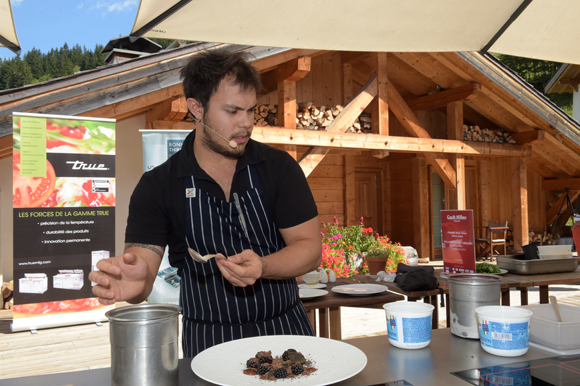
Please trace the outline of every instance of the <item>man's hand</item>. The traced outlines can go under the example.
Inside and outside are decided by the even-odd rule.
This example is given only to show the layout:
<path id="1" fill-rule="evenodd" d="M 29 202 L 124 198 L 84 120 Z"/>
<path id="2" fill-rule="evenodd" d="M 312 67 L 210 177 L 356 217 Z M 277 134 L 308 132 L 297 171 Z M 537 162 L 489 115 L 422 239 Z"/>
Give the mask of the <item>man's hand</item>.
<path id="1" fill-rule="evenodd" d="M 98 271 L 93 271 L 89 273 L 89 279 L 97 283 L 92 289 L 93 294 L 97 296 L 102 304 L 113 304 L 117 301 L 127 301 L 131 303 L 138 303 L 146 299 L 152 288 L 156 273 L 159 267 L 161 260 L 157 250 L 150 248 L 132 247 L 127 249 L 125 254 L 107 259 L 100 260 L 97 264 Z"/>
<path id="2" fill-rule="evenodd" d="M 261 257 L 251 250 L 244 250 L 239 254 L 231 256 L 226 259 L 220 256 L 215 257 L 218 267 L 226 279 L 235 286 L 241 287 L 245 287 L 249 285 L 253 285 L 262 275 L 263 267 Z"/>

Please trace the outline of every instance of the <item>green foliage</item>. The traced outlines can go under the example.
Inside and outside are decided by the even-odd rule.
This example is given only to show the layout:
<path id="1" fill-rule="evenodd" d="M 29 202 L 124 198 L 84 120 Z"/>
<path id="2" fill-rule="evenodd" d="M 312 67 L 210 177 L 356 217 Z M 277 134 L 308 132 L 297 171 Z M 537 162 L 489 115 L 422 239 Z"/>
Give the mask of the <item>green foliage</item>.
<path id="1" fill-rule="evenodd" d="M 368 251 L 377 244 L 375 237 L 370 228 L 364 228 L 362 224 L 342 227 L 339 226 L 335 217 L 335 222 L 331 224 L 325 224 L 325 229 L 324 233 L 330 244 L 334 242 L 351 251 L 351 253 L 357 253 L 361 254 Z M 366 231 L 370 229 L 370 232 Z"/>
<path id="2" fill-rule="evenodd" d="M 499 54 L 494 55 L 506 66 L 516 73 L 527 82 L 533 86 L 536 90 L 543 94 L 555 104 L 567 113 L 568 115 L 572 115 L 572 94 L 544 94 L 545 87 L 561 66 L 561 63 L 526 58 Z"/>
<path id="3" fill-rule="evenodd" d="M 382 246 L 377 246 L 372 248 L 367 252 L 366 256 L 369 257 L 373 257 L 384 258 L 386 259 L 390 257 L 392 253 L 390 252 L 392 251 Z"/>
<path id="4" fill-rule="evenodd" d="M 39 49 L 33 48 L 25 54 L 22 58 L 18 57 L 6 60 L 0 60 L 0 90 L 12 89 L 35 83 L 42 82 L 55 78 L 71 75 L 76 72 L 93 69 L 106 64 L 104 61 L 106 55 L 101 53 L 103 45 L 96 45 L 93 51 L 77 45 L 71 48 L 65 43 L 61 48 L 57 49 L 53 48 L 47 53 L 42 53 Z"/>
<path id="5" fill-rule="evenodd" d="M 476 273 L 501 273 L 500 269 L 497 265 L 486 263 L 476 263 Z"/>

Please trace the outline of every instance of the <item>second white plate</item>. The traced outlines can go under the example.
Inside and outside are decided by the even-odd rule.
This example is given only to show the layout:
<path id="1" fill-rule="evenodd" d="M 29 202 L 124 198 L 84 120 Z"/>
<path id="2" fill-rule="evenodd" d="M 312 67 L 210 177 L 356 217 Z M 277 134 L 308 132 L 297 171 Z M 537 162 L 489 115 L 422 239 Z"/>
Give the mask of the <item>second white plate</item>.
<path id="1" fill-rule="evenodd" d="M 299 295 L 301 299 L 305 299 L 319 297 L 328 294 L 327 290 L 318 289 L 302 288 L 300 289 L 299 290 Z"/>
<path id="2" fill-rule="evenodd" d="M 339 293 L 344 294 L 355 296 L 365 296 L 387 291 L 387 287 L 382 285 L 376 284 L 352 284 L 348 285 L 344 285 L 333 287 L 332 291 Z"/>

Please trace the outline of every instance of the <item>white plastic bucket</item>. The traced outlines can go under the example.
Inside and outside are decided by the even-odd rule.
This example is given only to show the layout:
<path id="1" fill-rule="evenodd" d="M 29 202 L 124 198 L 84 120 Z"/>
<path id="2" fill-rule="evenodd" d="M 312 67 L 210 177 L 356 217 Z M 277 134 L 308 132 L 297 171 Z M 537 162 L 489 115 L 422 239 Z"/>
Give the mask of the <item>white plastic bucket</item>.
<path id="1" fill-rule="evenodd" d="M 433 305 L 426 303 L 399 301 L 398 302 L 388 303 L 383 306 L 385 310 L 389 342 L 396 347 L 408 349 L 419 349 L 428 346 L 431 340 L 431 335 L 432 315 L 434 307 Z"/>
<path id="2" fill-rule="evenodd" d="M 485 306 L 476 308 L 477 320 L 481 347 L 487 352 L 499 356 L 512 357 L 524 355 L 528 350 L 529 346 L 530 324 L 530 320 L 533 313 L 529 310 L 517 307 L 499 306 Z"/>

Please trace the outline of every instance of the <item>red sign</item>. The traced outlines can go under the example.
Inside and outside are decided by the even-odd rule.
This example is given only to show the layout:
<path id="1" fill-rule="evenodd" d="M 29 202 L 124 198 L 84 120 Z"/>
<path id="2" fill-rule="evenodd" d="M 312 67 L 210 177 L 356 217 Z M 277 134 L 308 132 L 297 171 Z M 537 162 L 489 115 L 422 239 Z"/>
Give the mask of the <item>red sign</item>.
<path id="1" fill-rule="evenodd" d="M 445 273 L 474 273 L 476 260 L 475 251 L 474 235 L 473 210 L 441 210 L 442 240 L 442 249 L 444 268 Z"/>

